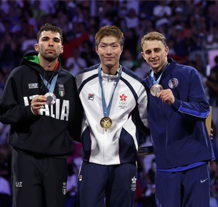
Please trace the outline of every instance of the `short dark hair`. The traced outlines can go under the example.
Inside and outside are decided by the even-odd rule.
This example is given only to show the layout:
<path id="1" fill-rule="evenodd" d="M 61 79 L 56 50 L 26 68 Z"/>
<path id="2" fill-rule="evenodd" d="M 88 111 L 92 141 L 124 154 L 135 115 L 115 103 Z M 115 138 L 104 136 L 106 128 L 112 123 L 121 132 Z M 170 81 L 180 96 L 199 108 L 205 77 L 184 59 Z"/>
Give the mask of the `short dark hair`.
<path id="1" fill-rule="evenodd" d="M 101 27 L 97 33 L 96 32 L 95 39 L 95 44 L 98 48 L 99 42 L 100 44 L 101 39 L 107 36 L 112 36 L 117 38 L 119 42 L 120 46 L 123 46 L 123 40 L 124 36 L 122 32 L 117 26 L 113 25 L 111 26 L 105 26 Z"/>
<path id="2" fill-rule="evenodd" d="M 60 34 L 61 38 L 61 42 L 63 42 L 63 36 L 61 28 L 58 27 L 58 26 L 50 24 L 51 23 L 46 23 L 40 27 L 40 29 L 37 34 L 37 43 L 39 42 L 40 36 L 43 31 L 51 31 L 56 33 L 56 32 Z"/>

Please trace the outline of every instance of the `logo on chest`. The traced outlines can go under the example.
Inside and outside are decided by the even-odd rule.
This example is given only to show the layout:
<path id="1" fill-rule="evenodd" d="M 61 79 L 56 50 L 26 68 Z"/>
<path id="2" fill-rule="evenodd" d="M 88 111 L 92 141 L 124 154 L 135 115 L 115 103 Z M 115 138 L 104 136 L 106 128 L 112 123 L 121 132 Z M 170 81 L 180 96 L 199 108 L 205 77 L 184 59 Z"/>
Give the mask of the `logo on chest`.
<path id="1" fill-rule="evenodd" d="M 28 86 L 29 89 L 37 89 L 38 87 L 38 83 L 29 83 Z"/>
<path id="2" fill-rule="evenodd" d="M 94 94 L 88 94 L 88 100 L 89 100 L 93 101 L 94 99 Z"/>
<path id="3" fill-rule="evenodd" d="M 127 107 L 127 96 L 124 94 L 123 94 L 119 96 L 120 100 L 119 102 L 119 106 L 122 110 L 123 109 Z"/>
<path id="4" fill-rule="evenodd" d="M 169 80 L 168 85 L 171 89 L 176 88 L 177 87 L 179 83 L 178 79 L 174 78 L 173 78 Z"/>
<path id="5" fill-rule="evenodd" d="M 65 94 L 65 92 L 64 85 L 62 84 L 58 84 L 59 94 L 62 98 Z"/>

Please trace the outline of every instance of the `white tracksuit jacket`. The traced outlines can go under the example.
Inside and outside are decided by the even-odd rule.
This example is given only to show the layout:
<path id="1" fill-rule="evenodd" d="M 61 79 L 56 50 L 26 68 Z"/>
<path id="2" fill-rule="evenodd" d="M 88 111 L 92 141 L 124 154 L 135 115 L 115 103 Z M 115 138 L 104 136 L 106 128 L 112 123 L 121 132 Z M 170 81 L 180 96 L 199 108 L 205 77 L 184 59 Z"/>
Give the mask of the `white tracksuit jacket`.
<path id="1" fill-rule="evenodd" d="M 144 132 L 145 134 L 148 126 L 147 115 L 147 94 L 140 78 L 130 70 L 123 67 L 121 77 L 115 90 L 109 116 L 112 119 L 113 123 L 112 127 L 106 130 L 101 127 L 100 122 L 103 116 L 101 89 L 98 77 L 98 64 L 80 71 L 76 76 L 76 82 L 79 94 L 79 96 L 85 111 L 83 119 L 82 133 L 81 137 L 83 145 L 83 160 L 93 163 L 104 165 L 112 165 L 136 161 L 138 148 L 140 137 Z M 118 75 L 110 75 L 106 74 L 101 71 L 102 82 L 106 104 L 108 105 Z"/>

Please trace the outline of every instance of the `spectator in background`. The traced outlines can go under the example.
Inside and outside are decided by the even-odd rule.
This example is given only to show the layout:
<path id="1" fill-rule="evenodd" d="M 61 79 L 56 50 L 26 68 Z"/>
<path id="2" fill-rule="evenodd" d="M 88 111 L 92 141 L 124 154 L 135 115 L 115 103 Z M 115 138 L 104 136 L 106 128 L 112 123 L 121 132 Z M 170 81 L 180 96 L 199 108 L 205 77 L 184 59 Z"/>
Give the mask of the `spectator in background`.
<path id="1" fill-rule="evenodd" d="M 0 203 L 2 207 L 11 207 L 12 205 L 11 194 L 10 183 L 5 178 L 0 175 Z M 0 170 L 1 172 L 1 168 Z"/>
<path id="2" fill-rule="evenodd" d="M 156 206 L 155 201 L 155 176 L 156 166 L 155 159 L 152 159 L 150 163 L 150 165 L 147 173 L 145 178 L 144 178 L 146 181 L 146 185 L 144 189 L 143 188 L 143 193 L 139 199 L 139 201 L 142 205 L 143 206 L 150 207 L 154 207 Z M 148 156 L 147 154 L 146 156 Z"/>
<path id="3" fill-rule="evenodd" d="M 135 28 L 129 28 L 127 32 L 126 37 L 124 41 L 124 46 L 125 50 L 129 50 L 129 51 L 131 54 L 133 62 L 137 57 L 138 53 L 138 39 L 139 39 Z M 127 24 L 129 24 L 128 22 Z"/>
<path id="4" fill-rule="evenodd" d="M 214 23 L 217 23 L 218 15 L 218 1 L 210 1 L 209 7 L 208 10 L 208 17 L 210 21 L 208 22 L 212 25 L 214 25 Z"/>
<path id="5" fill-rule="evenodd" d="M 78 171 L 75 165 L 71 163 L 68 163 L 68 171 L 67 188 L 67 196 L 65 204 L 65 207 L 76 207 L 77 195 L 77 177 Z"/>
<path id="6" fill-rule="evenodd" d="M 73 50 L 72 57 L 69 57 L 66 61 L 66 65 L 65 65 L 67 69 L 71 74 L 75 76 L 79 71 L 87 66 L 86 63 L 85 59 L 84 59 L 80 56 L 80 52 L 79 48 L 75 47 Z"/>
<path id="7" fill-rule="evenodd" d="M 138 29 L 139 21 L 139 19 L 134 8 L 130 8 L 128 11 L 128 12 L 125 18 L 126 24 L 128 29 L 133 28 L 136 30 Z"/>
<path id="8" fill-rule="evenodd" d="M 205 91 L 205 93 L 209 101 L 208 87 L 207 84 L 207 80 L 208 78 L 204 75 L 203 71 L 204 71 L 203 65 L 205 64 L 203 64 L 201 55 L 196 54 L 196 59 L 197 57 L 198 61 L 195 61 L 195 59 L 191 59 L 188 61 L 188 65 L 193 67 L 198 71 L 201 78 L 201 81 Z"/>
<path id="9" fill-rule="evenodd" d="M 209 34 L 207 36 L 207 49 L 214 49 L 218 48 L 218 22 L 214 22 L 210 31 L 209 30 Z"/>
<path id="10" fill-rule="evenodd" d="M 158 0 L 159 4 L 155 6 L 153 10 L 153 14 L 155 21 L 155 26 L 156 30 L 159 30 L 159 28 L 162 24 L 164 27 L 164 31 L 166 34 L 166 31 L 168 27 L 169 25 L 170 27 L 170 19 L 172 15 L 172 11 L 171 7 L 167 4 L 167 0 Z"/>
<path id="11" fill-rule="evenodd" d="M 12 206 L 11 191 L 11 148 L 5 143 L 0 143 L 0 206 L 3 207 L 10 207 Z M 0 133 L 0 139 L 1 137 L 1 132 Z M 1 131 L 1 128 L 0 130 Z"/>
<path id="12" fill-rule="evenodd" d="M 73 37 L 72 31 L 73 29 L 73 25 L 71 21 L 68 21 L 66 13 L 63 12 L 65 11 L 59 10 L 56 15 L 57 15 L 56 24 L 58 26 L 61 28 L 62 28 L 63 33 L 63 37 L 66 38 L 68 37 L 69 38 L 68 40 L 70 39 L 69 36 L 72 37 Z"/>
<path id="13" fill-rule="evenodd" d="M 1 145 L 0 146 L 0 176 L 4 177 L 9 183 L 11 180 L 11 147 L 5 143 Z M 11 190 L 5 189 L 7 193 L 7 194 L 11 195 Z"/>
<path id="14" fill-rule="evenodd" d="M 91 41 L 89 40 L 84 40 L 81 45 L 79 49 L 80 50 L 81 58 L 85 60 L 87 68 L 88 67 L 89 67 L 93 65 L 97 64 L 98 60 L 96 54 L 93 50 L 93 45 Z"/>
<path id="15" fill-rule="evenodd" d="M 215 66 L 210 70 L 210 74 L 208 78 L 207 77 L 207 81 L 206 83 L 208 87 L 209 99 L 210 105 L 216 107 L 218 107 L 218 56 L 215 56 L 214 60 L 215 64 Z"/>
<path id="16" fill-rule="evenodd" d="M 28 33 L 27 31 L 26 36 L 23 36 L 23 40 L 22 44 L 21 49 L 23 53 L 24 54 L 28 52 L 33 52 L 34 50 L 34 45 L 36 44 L 37 40 L 35 36 L 36 36 L 36 34 L 33 28 L 25 28 L 28 29 Z"/>
<path id="17" fill-rule="evenodd" d="M 0 47 L 0 66 L 5 73 L 10 73 L 10 71 L 14 68 L 16 63 L 15 61 L 16 59 L 14 53 L 15 55 L 16 47 L 16 42 L 13 41 L 13 38 L 11 34 L 7 32 L 6 32 L 4 37 L 5 40 L 1 42 Z"/>
<path id="18" fill-rule="evenodd" d="M 129 49 L 125 49 L 122 55 L 122 61 L 120 61 L 123 66 L 133 71 L 136 70 L 137 66 L 138 66 L 138 62 L 134 59 L 132 54 L 130 50 Z"/>
<path id="19" fill-rule="evenodd" d="M 218 81 L 218 56 L 215 56 L 214 60 L 215 64 L 215 66 L 211 68 L 211 72 L 212 71 L 216 74 L 216 78 Z"/>
<path id="20" fill-rule="evenodd" d="M 182 64 L 186 63 L 186 62 L 188 58 L 188 40 L 187 38 L 183 36 L 183 27 L 180 25 L 174 25 L 172 29 L 172 31 L 173 31 L 169 37 L 169 42 L 173 42 L 173 49 L 175 53 L 175 55 L 172 55 L 171 53 L 171 57 L 177 61 Z"/>
<path id="21" fill-rule="evenodd" d="M 9 125 L 5 125 L 0 122 L 0 145 L 6 144 L 7 142 L 8 134 L 10 127 Z"/>
<path id="22" fill-rule="evenodd" d="M 216 72 L 211 70 L 210 73 L 210 74 L 208 78 L 206 83 L 208 87 L 209 99 L 210 105 L 212 106 L 216 106 L 217 108 L 218 104 L 218 80 L 216 74 L 217 76 Z"/>
<path id="23" fill-rule="evenodd" d="M 5 15 L 5 13 L 1 8 L 0 13 L 0 39 L 1 39 L 6 31 L 6 29 L 3 22 L 3 19 Z"/>
<path id="24" fill-rule="evenodd" d="M 45 15 L 46 15 L 46 10 L 45 12 L 44 8 L 41 8 L 41 1 L 35 0 L 33 1 L 33 5 L 31 6 L 32 10 L 32 12 L 34 19 L 36 19 L 37 22 L 40 22 L 42 17 Z"/>

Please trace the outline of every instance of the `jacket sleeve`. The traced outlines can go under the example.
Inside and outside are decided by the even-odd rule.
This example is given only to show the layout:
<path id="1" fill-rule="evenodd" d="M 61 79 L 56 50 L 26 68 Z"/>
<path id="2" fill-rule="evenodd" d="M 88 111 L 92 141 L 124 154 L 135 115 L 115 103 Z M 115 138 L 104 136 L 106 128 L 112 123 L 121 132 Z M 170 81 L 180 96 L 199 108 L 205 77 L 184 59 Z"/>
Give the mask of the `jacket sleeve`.
<path id="1" fill-rule="evenodd" d="M 18 90 L 22 90 L 19 88 L 22 87 L 17 85 L 19 84 L 16 84 L 14 79 L 12 73 L 9 77 L 6 83 L 0 104 L 0 121 L 4 124 L 18 124 L 26 121 L 32 118 L 33 118 L 37 117 L 31 112 L 30 106 L 25 106 L 18 103 Z"/>
<path id="2" fill-rule="evenodd" d="M 201 80 L 200 76 L 197 71 L 196 69 L 193 69 L 190 74 L 190 76 L 189 83 L 185 84 L 189 84 L 188 91 L 188 100 L 181 100 L 177 97 L 175 97 L 175 101 L 173 105 L 174 108 L 180 113 L 184 116 L 197 120 L 205 120 L 209 114 L 210 110 L 210 106 L 205 93 Z"/>
<path id="3" fill-rule="evenodd" d="M 147 93 L 144 86 L 142 85 L 141 89 L 138 94 L 138 97 L 137 104 L 133 112 L 133 115 L 135 119 L 140 139 L 140 142 L 142 141 L 141 138 L 145 137 L 146 134 L 147 136 L 150 132 L 149 131 L 149 127 L 147 114 L 147 110 L 148 98 Z"/>
<path id="4" fill-rule="evenodd" d="M 76 141 L 81 142 L 81 133 L 82 125 L 83 113 L 83 109 L 75 84 L 73 92 L 75 100 L 74 103 L 74 111 L 72 116 L 73 116 L 70 122 L 68 127 L 68 131 L 71 137 Z"/>

